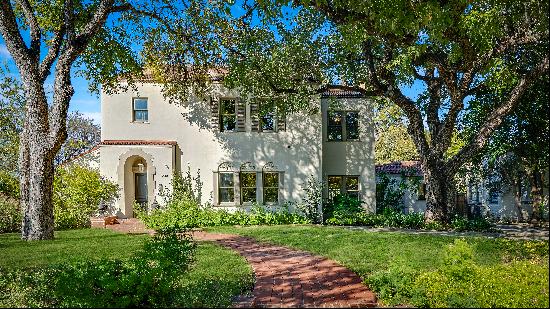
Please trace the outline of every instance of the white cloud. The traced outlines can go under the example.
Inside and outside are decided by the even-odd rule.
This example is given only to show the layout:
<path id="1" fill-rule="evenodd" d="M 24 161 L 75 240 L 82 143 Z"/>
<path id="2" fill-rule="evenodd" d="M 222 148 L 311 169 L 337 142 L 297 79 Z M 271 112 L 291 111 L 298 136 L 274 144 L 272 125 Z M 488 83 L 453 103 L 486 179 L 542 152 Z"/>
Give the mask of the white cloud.
<path id="1" fill-rule="evenodd" d="M 100 126 L 101 126 L 101 112 L 80 112 L 85 118 L 89 118 L 90 119 L 96 124 Z"/>

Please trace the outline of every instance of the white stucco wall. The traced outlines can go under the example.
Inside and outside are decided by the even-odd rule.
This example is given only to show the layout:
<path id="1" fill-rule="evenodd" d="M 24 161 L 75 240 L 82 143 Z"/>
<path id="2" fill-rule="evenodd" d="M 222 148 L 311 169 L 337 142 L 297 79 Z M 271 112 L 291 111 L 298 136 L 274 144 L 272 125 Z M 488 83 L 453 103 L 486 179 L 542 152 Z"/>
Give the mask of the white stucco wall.
<path id="1" fill-rule="evenodd" d="M 192 99 L 190 103 L 179 105 L 169 104 L 162 96 L 159 86 L 152 84 L 141 84 L 136 91 L 130 91 L 111 95 L 103 93 L 101 98 L 102 110 L 102 140 L 152 140 L 175 141 L 178 147 L 168 151 L 167 147 L 142 146 L 102 146 L 101 157 L 101 173 L 115 179 L 120 177 L 117 172 L 121 163 L 119 157 L 129 150 L 138 149 L 151 155 L 156 169 L 154 189 L 156 193 L 160 184 L 167 185 L 171 178 L 172 170 L 186 170 L 188 163 L 194 177 L 200 168 L 202 184 L 202 202 L 213 202 L 215 185 L 213 176 L 221 162 L 231 162 L 238 168 L 242 163 L 251 162 L 259 172 L 267 162 L 272 162 L 280 171 L 284 172 L 284 186 L 281 191 L 281 201 L 299 201 L 305 196 L 300 187 L 310 174 L 321 180 L 321 161 L 322 145 L 321 116 L 320 112 L 310 115 L 301 114 L 289 115 L 286 120 L 286 131 L 274 133 L 250 132 L 250 109 L 247 104 L 246 132 L 220 132 L 211 128 L 209 100 Z M 148 123 L 132 122 L 132 100 L 136 97 L 148 97 Z M 237 93 L 215 86 L 212 94 L 221 97 L 238 97 Z M 374 164 L 371 172 L 367 169 L 361 171 L 365 176 L 374 175 Z M 124 201 L 119 200 L 120 209 L 124 209 Z M 370 182 L 366 188 L 374 187 Z M 124 199 L 132 198 L 125 194 Z"/>
<path id="2" fill-rule="evenodd" d="M 322 115 L 323 119 L 322 134 L 323 147 L 322 156 L 323 182 L 327 180 L 327 176 L 332 175 L 358 175 L 360 182 L 360 189 L 361 193 L 360 200 L 364 202 L 363 207 L 372 212 L 376 212 L 376 191 L 374 149 L 374 135 L 373 108 L 371 102 L 365 99 L 351 98 L 344 99 L 322 99 Z M 355 111 L 359 112 L 359 140 L 353 141 L 329 141 L 327 135 L 327 109 L 338 111 Z"/>

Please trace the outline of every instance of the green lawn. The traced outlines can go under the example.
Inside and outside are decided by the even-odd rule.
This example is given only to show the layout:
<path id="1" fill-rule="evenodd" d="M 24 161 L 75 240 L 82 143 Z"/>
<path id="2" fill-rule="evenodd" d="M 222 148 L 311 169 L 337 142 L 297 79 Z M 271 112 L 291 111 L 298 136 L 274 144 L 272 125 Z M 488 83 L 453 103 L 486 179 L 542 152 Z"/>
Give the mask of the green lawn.
<path id="1" fill-rule="evenodd" d="M 19 238 L 19 234 L 0 234 L 0 270 L 11 271 L 16 269 L 23 270 L 32 267 L 47 267 L 51 265 L 68 262 L 72 263 L 104 258 L 112 259 L 116 258 L 127 259 L 140 249 L 149 237 L 148 235 L 128 235 L 114 232 L 109 230 L 90 229 L 55 232 L 55 240 L 49 241 L 23 242 Z M 176 284 L 174 303 L 177 307 L 226 307 L 230 305 L 233 297 L 250 289 L 253 285 L 253 276 L 251 268 L 244 259 L 234 252 L 216 245 L 207 243 L 199 243 L 196 249 L 194 261 L 189 271 L 181 275 Z M 0 296 L 0 307 L 8 307 L 14 304 Z M 2 284 L 2 276 L 0 272 L 0 287 Z"/>
<path id="2" fill-rule="evenodd" d="M 394 232 L 371 232 L 352 230 L 340 227 L 302 225 L 296 226 L 216 227 L 208 230 L 219 232 L 232 233 L 252 237 L 258 240 L 287 246 L 315 253 L 333 259 L 357 273 L 375 290 L 384 303 L 392 305 L 403 303 L 408 304 L 414 303 L 415 292 L 410 289 L 413 282 L 420 274 L 432 272 L 445 267 L 443 262 L 446 250 L 458 237 L 431 235 L 417 235 Z M 463 237 L 473 250 L 473 262 L 485 270 L 495 266 L 494 272 L 507 271 L 511 267 L 511 272 L 516 271 L 516 266 L 509 261 L 527 260 L 526 264 L 533 276 L 539 276 L 541 281 L 533 282 L 517 282 L 522 275 L 515 277 L 516 282 L 502 282 L 503 285 L 512 286 L 516 284 L 527 289 L 534 284 L 544 284 L 540 288 L 544 303 L 548 305 L 548 241 L 540 242 L 513 241 L 501 239 L 492 239 L 481 237 Z M 522 271 L 523 275 L 528 276 L 528 271 Z"/>

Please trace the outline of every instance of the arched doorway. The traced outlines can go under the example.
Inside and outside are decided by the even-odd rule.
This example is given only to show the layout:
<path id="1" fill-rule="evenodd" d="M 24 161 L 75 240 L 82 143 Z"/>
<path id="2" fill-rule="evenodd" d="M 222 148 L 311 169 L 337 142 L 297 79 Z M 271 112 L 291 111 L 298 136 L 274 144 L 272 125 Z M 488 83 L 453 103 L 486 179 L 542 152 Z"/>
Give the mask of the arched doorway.
<path id="1" fill-rule="evenodd" d="M 154 198 L 154 177 L 155 169 L 152 163 L 152 156 L 140 150 L 131 150 L 120 157 L 121 165 L 119 165 L 119 178 L 123 188 L 123 193 L 121 197 L 120 210 L 119 216 L 129 218 L 135 216 L 134 209 L 135 203 L 141 204 L 142 209 L 146 210 L 149 204 Z"/>

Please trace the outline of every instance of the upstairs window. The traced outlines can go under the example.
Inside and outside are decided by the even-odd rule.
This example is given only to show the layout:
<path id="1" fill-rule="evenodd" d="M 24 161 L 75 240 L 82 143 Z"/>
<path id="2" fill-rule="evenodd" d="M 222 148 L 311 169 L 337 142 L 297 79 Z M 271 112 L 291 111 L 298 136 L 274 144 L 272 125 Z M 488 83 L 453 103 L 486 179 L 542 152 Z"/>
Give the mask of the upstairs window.
<path id="1" fill-rule="evenodd" d="M 234 99 L 224 99 L 220 101 L 220 131 L 227 131 L 232 132 L 236 131 L 237 116 L 236 111 L 236 103 Z"/>
<path id="2" fill-rule="evenodd" d="M 134 98 L 133 101 L 133 121 L 136 122 L 147 122 L 148 120 L 148 102 L 147 98 Z"/>
<path id="3" fill-rule="evenodd" d="M 263 132 L 271 132 L 275 131 L 275 113 L 272 111 L 268 112 L 264 112 L 264 113 L 260 115 L 260 130 Z"/>
<path id="4" fill-rule="evenodd" d="M 328 141 L 346 141 L 359 140 L 359 113 L 356 111 L 328 111 L 327 116 L 327 137 Z"/>

